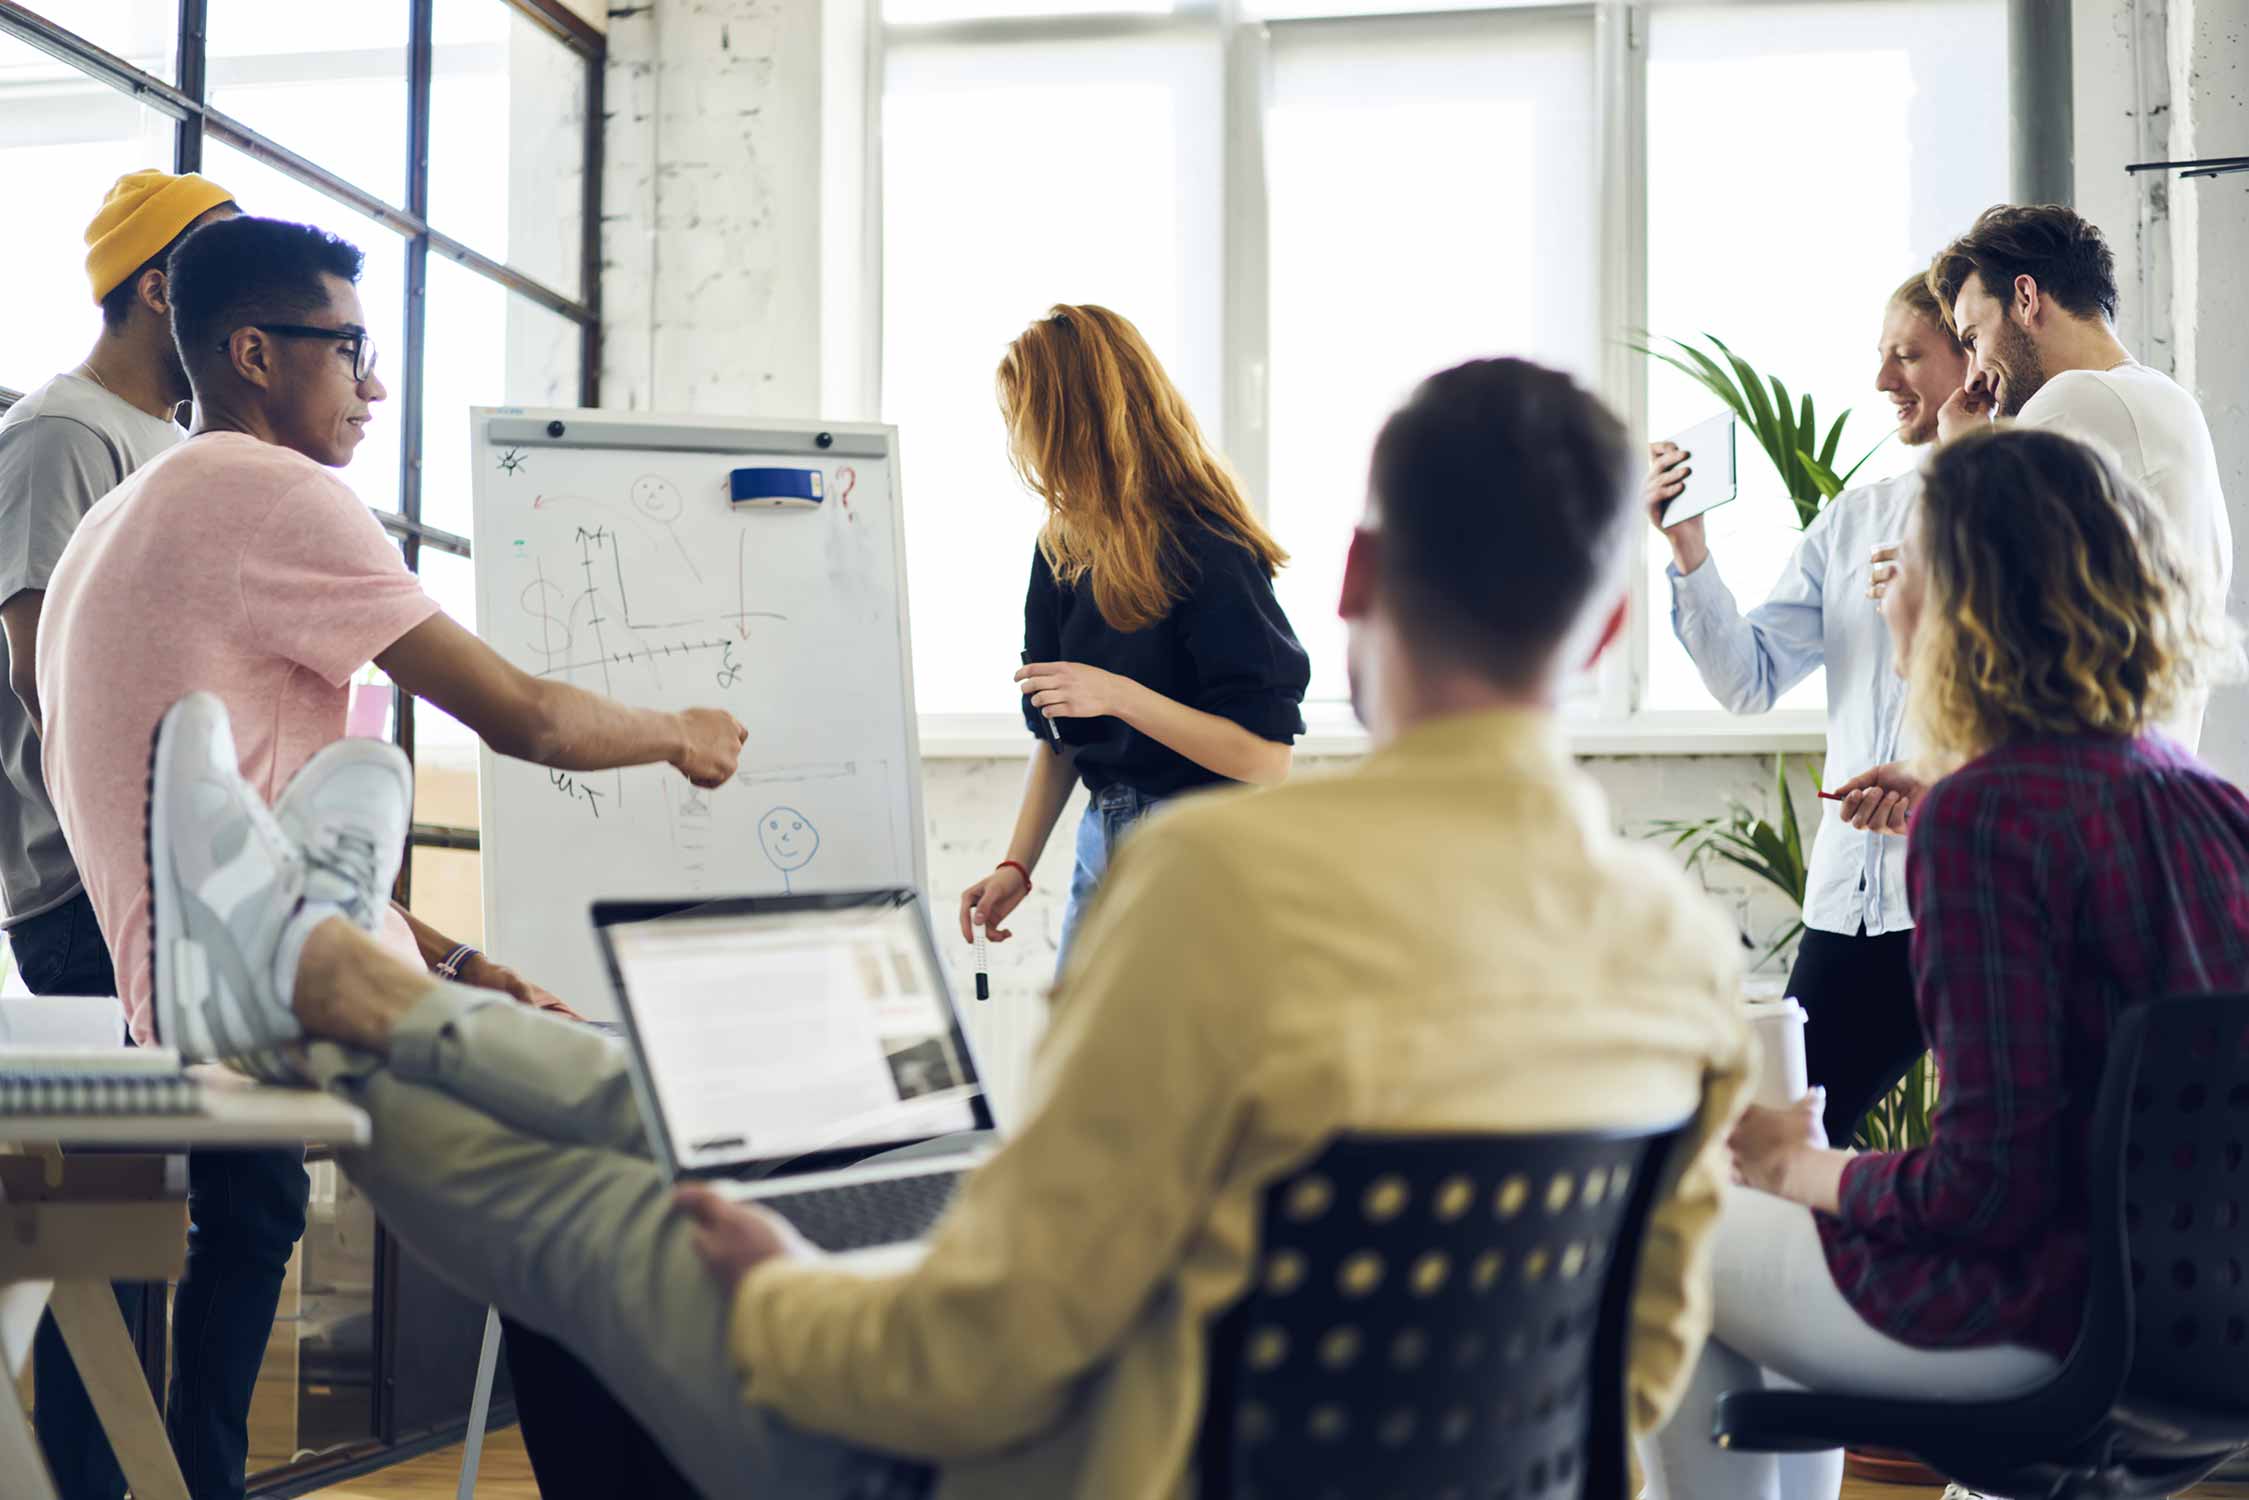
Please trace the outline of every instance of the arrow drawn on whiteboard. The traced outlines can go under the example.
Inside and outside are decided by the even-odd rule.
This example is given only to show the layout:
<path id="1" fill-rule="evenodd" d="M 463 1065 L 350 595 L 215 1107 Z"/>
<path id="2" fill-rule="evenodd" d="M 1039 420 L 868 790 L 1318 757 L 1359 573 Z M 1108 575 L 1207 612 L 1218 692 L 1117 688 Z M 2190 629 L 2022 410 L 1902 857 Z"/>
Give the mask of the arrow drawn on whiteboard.
<path id="1" fill-rule="evenodd" d="M 738 533 L 738 610 L 721 617 L 734 620 L 739 638 L 746 641 L 750 638 L 749 619 L 760 618 L 785 621 L 788 617 L 780 613 L 748 610 L 746 588 L 746 555 L 747 529 Z"/>
<path id="2" fill-rule="evenodd" d="M 739 769 L 734 779 L 741 784 L 752 785 L 783 782 L 793 783 L 852 778 L 859 774 L 856 760 L 837 763 L 810 763 Z"/>

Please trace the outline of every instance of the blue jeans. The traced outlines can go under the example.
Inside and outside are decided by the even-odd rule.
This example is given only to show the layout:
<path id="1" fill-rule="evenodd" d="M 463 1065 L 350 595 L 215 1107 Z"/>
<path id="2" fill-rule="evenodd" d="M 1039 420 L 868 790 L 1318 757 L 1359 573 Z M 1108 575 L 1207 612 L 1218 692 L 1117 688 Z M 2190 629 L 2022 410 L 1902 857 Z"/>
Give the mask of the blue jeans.
<path id="1" fill-rule="evenodd" d="M 1163 798 L 1153 797 L 1118 783 L 1092 795 L 1078 829 L 1075 847 L 1075 866 L 1057 954 L 1056 977 L 1060 978 L 1079 924 L 1096 891 L 1121 840 L 1129 830 L 1163 802 Z"/>
<path id="2" fill-rule="evenodd" d="M 188 1256 L 172 1307 L 172 1377 L 166 1412 L 168 1432 L 193 1500 L 236 1500 L 244 1494 L 248 1408 L 292 1248 L 303 1232 L 309 1188 L 300 1150 L 198 1151 L 188 1153 Z M 52 1318 L 43 1318 L 35 1340 L 34 1375 L 38 1438 L 63 1500 L 123 1500 L 125 1482 Z M 113 996 L 117 988 L 110 957 L 88 900 L 82 893 L 63 906 L 14 926 L 7 935 L 27 986 L 36 994 Z M 114 1289 L 129 1328 L 140 1321 L 146 1288 L 138 1283 L 116 1283 Z"/>

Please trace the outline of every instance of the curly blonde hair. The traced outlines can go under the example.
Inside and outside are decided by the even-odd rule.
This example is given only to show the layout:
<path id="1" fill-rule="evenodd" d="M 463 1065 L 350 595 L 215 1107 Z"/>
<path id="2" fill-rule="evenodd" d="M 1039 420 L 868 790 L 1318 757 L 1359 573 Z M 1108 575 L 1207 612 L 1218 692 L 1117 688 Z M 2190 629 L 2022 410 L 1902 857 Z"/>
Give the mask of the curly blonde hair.
<path id="1" fill-rule="evenodd" d="M 1913 715 L 1926 752 L 1938 765 L 1956 765 L 2011 741 L 2048 736 L 2136 736 L 2157 724 L 2238 660 L 2237 633 L 2207 600 L 2174 544 L 2164 516 L 2109 458 L 2086 444 L 2050 431 L 2003 427 L 1948 443 L 1926 465 L 1915 543 L 1927 585 L 1907 671 Z"/>

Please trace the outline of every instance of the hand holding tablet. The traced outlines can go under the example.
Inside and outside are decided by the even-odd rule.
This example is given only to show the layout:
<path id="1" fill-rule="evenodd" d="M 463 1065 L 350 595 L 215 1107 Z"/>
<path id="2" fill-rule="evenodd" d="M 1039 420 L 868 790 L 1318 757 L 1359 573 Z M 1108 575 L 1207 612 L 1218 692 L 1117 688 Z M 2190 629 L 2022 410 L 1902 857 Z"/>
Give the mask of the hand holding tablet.
<path id="1" fill-rule="evenodd" d="M 1731 413 L 1722 413 L 1685 430 L 1657 449 L 1659 469 L 1650 478 L 1650 499 L 1663 505 L 1656 522 L 1667 531 L 1737 497 L 1736 420 Z M 1666 446 L 1676 454 L 1674 462 L 1664 463 Z"/>

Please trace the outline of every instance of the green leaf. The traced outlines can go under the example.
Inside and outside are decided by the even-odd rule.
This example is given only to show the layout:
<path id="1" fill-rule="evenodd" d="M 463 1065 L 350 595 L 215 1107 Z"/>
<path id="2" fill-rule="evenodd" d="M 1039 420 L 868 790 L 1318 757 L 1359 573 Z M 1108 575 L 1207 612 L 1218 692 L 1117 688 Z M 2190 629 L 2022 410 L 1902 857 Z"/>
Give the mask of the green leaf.
<path id="1" fill-rule="evenodd" d="M 1782 836 L 1792 867 L 1799 869 L 1804 868 L 1803 849 L 1798 820 L 1787 780 L 1785 755 L 1776 755 L 1776 799 L 1780 811 Z"/>
<path id="2" fill-rule="evenodd" d="M 1832 470 L 1845 424 L 1850 414 L 1847 408 L 1835 421 L 1830 428 L 1818 457 L 1821 465 Z M 1807 430 L 1812 425 L 1807 421 Z"/>

